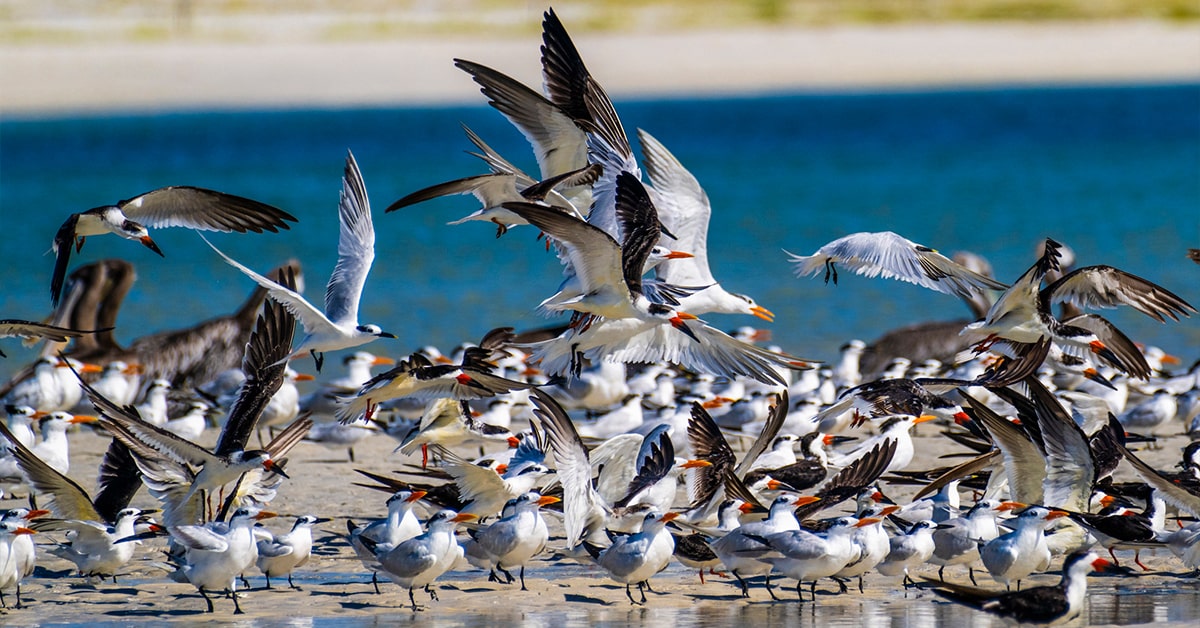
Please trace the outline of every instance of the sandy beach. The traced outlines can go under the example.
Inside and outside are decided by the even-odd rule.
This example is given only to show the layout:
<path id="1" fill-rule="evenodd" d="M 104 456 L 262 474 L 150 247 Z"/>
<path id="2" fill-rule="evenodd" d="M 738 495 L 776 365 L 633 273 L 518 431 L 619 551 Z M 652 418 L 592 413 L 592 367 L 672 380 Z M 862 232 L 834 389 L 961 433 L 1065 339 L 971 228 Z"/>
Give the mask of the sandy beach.
<path id="1" fill-rule="evenodd" d="M 642 30 L 627 33 L 583 32 L 575 38 L 593 72 L 617 98 L 669 95 L 754 93 L 811 90 L 948 88 L 995 84 L 1184 82 L 1200 80 L 1200 24 L 1151 21 L 1048 23 L 905 24 L 890 26 L 833 26 L 825 28 L 745 28 L 657 32 Z M 258 42 L 189 38 L 142 42 L 0 43 L 0 115 L 37 116 L 106 111 L 154 111 L 182 109 L 331 107 L 482 102 L 470 79 L 452 66 L 452 58 L 465 58 L 489 65 L 533 85 L 540 84 L 537 36 L 460 35 L 331 41 L 286 36 L 287 25 L 273 24 Z"/>
<path id="2" fill-rule="evenodd" d="M 356 446 L 357 464 L 346 461 L 345 451 L 303 441 L 291 454 L 288 469 L 295 481 L 285 483 L 271 506 L 282 518 L 263 522 L 272 530 L 285 532 L 294 516 L 309 514 L 334 518 L 316 529 L 315 559 L 295 572 L 302 591 L 289 590 L 285 582 L 275 581 L 273 590 L 263 590 L 265 581 L 255 569 L 248 573 L 252 589 L 240 600 L 245 616 L 234 616 L 228 599 L 215 599 L 216 613 L 210 616 L 193 586 L 167 580 L 160 540 L 140 547 L 115 583 L 87 583 L 70 573 L 71 563 L 40 552 L 38 572 L 21 585 L 25 609 L 3 613 L 2 624 L 16 626 L 107 622 L 220 620 L 258 626 L 373 621 L 433 621 L 439 624 L 472 625 L 525 622 L 539 624 L 594 625 L 598 622 L 679 622 L 683 624 L 815 620 L 835 625 L 917 625 L 990 625 L 985 615 L 939 601 L 928 591 L 903 592 L 898 579 L 869 573 L 864 594 L 837 595 L 828 580 L 819 587 L 817 605 L 796 602 L 794 580 L 780 579 L 780 602 L 772 602 L 761 588 L 753 588 L 750 601 L 741 599 L 732 577 L 709 576 L 702 586 L 694 572 L 674 563 L 651 581 L 654 591 L 645 607 L 631 607 L 622 588 L 597 568 L 545 556 L 527 569 L 528 590 L 487 582 L 487 574 L 464 564 L 435 582 L 439 602 L 418 591 L 417 600 L 426 610 L 415 615 L 408 606 L 407 592 L 389 582 L 381 582 L 382 595 L 373 594 L 370 578 L 342 537 L 348 518 L 359 522 L 384 515 L 386 494 L 350 484 L 363 479 L 352 469 L 361 468 L 392 475 L 421 460 L 391 453 L 396 441 L 378 434 Z M 1142 559 L 1153 571 L 1136 573 L 1136 577 L 1092 576 L 1093 623 L 1143 623 L 1156 619 L 1166 625 L 1200 614 L 1200 582 L 1179 576 L 1185 570 L 1169 552 L 1143 552 Z M 107 445 L 106 437 L 87 431 L 73 436 L 72 476 L 89 491 L 94 487 L 94 472 Z M 910 469 L 947 465 L 941 455 L 962 449 L 938 433 L 943 429 L 930 423 L 915 430 L 917 455 Z M 1160 449 L 1140 451 L 1145 460 L 1163 469 L 1174 464 L 1186 437 L 1165 438 Z M 563 547 L 560 522 L 551 516 L 551 549 Z M 948 580 L 967 583 L 965 569 L 953 566 L 946 571 Z M 142 490 L 134 500 L 134 506 L 154 507 L 158 504 Z M 1057 573 L 1033 577 L 1025 585 L 1057 582 Z M 904 504 L 913 491 L 895 485 L 893 497 Z M 981 587 L 998 588 L 983 571 L 978 574 Z M 916 574 L 936 577 L 936 567 L 925 566 Z M 23 500 L 4 499 L 0 508 L 22 505 Z M 1121 552 L 1118 557 L 1132 566 L 1132 552 Z M 1121 468 L 1118 478 L 1133 479 L 1127 466 Z M 821 516 L 854 507 L 844 505 Z"/>

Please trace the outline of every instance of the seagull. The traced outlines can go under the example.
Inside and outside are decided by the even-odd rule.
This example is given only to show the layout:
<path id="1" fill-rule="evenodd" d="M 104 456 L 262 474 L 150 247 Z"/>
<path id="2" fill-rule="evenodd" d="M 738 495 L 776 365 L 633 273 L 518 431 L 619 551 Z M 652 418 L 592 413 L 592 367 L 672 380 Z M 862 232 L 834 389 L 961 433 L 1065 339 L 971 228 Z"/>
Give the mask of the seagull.
<path id="1" fill-rule="evenodd" d="M 453 566 L 454 562 L 463 556 L 463 550 L 455 538 L 455 528 L 459 522 L 475 520 L 477 516 L 467 513 L 457 513 L 452 510 L 442 510 L 432 516 L 427 522 L 425 532 L 394 546 L 376 543 L 369 539 L 363 538 L 365 546 L 374 553 L 385 575 L 400 586 L 408 589 L 410 601 L 414 612 L 420 610 L 414 599 L 413 590 L 418 587 L 425 587 L 433 600 L 437 600 L 437 596 L 433 589 L 427 588 L 431 583 Z"/>
<path id="2" fill-rule="evenodd" d="M 339 208 L 340 228 L 338 250 L 339 259 L 326 287 L 325 312 L 321 312 L 296 291 L 260 275 L 234 260 L 209 243 L 212 248 L 228 263 L 241 271 L 267 290 L 270 298 L 282 304 L 298 319 L 306 334 L 294 351 L 293 356 L 309 352 L 314 357 L 318 373 L 323 363 L 323 353 L 362 345 L 379 338 L 396 338 L 394 334 L 382 331 L 376 324 L 358 324 L 358 309 L 364 285 L 374 258 L 375 235 L 365 186 L 353 154 L 348 151 Z"/>
<path id="3" fill-rule="evenodd" d="M 520 566 L 519 578 L 522 592 L 527 590 L 524 577 L 526 563 L 545 549 L 548 538 L 548 530 L 539 510 L 542 506 L 560 502 L 558 497 L 548 496 L 532 491 L 508 501 L 512 508 L 511 514 L 502 517 L 494 523 L 471 534 L 473 538 L 463 547 L 467 560 L 477 567 L 489 570 L 489 582 L 500 582 L 495 572 L 497 568 L 507 579 L 507 583 L 515 582 L 508 570 Z"/>
<path id="4" fill-rule="evenodd" d="M 286 574 L 289 587 L 299 590 L 292 580 L 292 573 L 295 568 L 304 565 L 310 557 L 313 543 L 312 534 L 312 527 L 317 524 L 329 522 L 329 518 L 320 518 L 310 515 L 305 515 L 297 518 L 289 532 L 269 539 L 261 539 L 256 542 L 258 555 L 256 565 L 266 578 L 266 588 L 271 588 L 270 579 L 271 575 L 280 576 Z"/>
<path id="5" fill-rule="evenodd" d="M 816 276 L 823 268 L 825 282 L 838 282 L 837 265 L 841 265 L 860 275 L 898 279 L 940 292 L 966 298 L 988 290 L 1005 290 L 1007 286 L 958 264 L 929 247 L 913 242 L 893 232 L 860 233 L 845 236 L 823 246 L 814 255 L 802 256 L 789 253 L 790 261 L 796 265 L 794 271 L 797 277 Z"/>
<path id="6" fill-rule="evenodd" d="M 95 333 L 108 330 L 93 330 L 83 331 L 35 322 L 16 319 L 5 319 L 0 321 L 0 338 L 9 337 L 19 337 L 27 339 L 44 339 L 59 342 L 66 342 L 72 338 L 76 338 L 89 333 Z M 7 357 L 1 350 L 0 358 Z"/>
<path id="7" fill-rule="evenodd" d="M 1069 621 L 1080 615 L 1087 593 L 1086 575 L 1092 571 L 1107 569 L 1112 563 L 1099 557 L 1095 552 L 1081 550 L 1072 554 L 1064 561 L 1062 579 L 1058 585 L 1034 587 L 1023 591 L 1000 593 L 925 579 L 936 584 L 932 589 L 935 593 L 949 600 L 1023 623 L 1054 625 Z"/>
<path id="8" fill-rule="evenodd" d="M 159 255 L 164 255 L 150 236 L 146 227 L 185 227 L 190 229 L 242 233 L 249 231 L 259 233 L 290 228 L 286 221 L 297 222 L 295 217 L 277 208 L 249 199 L 211 190 L 188 186 L 169 186 L 147 192 L 113 205 L 106 205 L 70 215 L 55 235 L 53 249 L 57 256 L 51 286 L 52 304 L 58 306 L 72 248 L 81 249 L 87 236 L 113 233 L 123 238 L 138 241 Z"/>
<path id="9" fill-rule="evenodd" d="M 651 511 L 645 515 L 640 531 L 624 536 L 617 536 L 608 548 L 601 548 L 585 542 L 585 546 L 612 579 L 625 585 L 627 597 L 633 605 L 646 604 L 645 589 L 649 587 L 648 579 L 666 568 L 674 552 L 674 539 L 664 526 L 679 515 L 675 512 L 662 513 Z M 630 584 L 637 584 L 641 597 L 640 602 L 634 600 L 630 590 Z"/>

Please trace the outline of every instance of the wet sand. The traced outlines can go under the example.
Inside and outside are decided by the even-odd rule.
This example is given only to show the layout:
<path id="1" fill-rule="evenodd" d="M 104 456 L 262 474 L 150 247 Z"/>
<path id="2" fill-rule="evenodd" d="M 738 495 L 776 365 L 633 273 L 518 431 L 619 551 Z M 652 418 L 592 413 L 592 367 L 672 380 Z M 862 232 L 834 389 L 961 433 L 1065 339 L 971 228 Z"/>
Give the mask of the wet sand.
<path id="1" fill-rule="evenodd" d="M 772 602 L 762 588 L 752 588 L 750 600 L 741 599 L 732 577 L 709 576 L 702 586 L 694 572 L 676 563 L 650 581 L 654 588 L 645 607 L 631 607 L 623 588 L 596 568 L 565 559 L 542 558 L 526 569 L 527 593 L 517 586 L 488 583 L 487 574 L 465 564 L 436 581 L 437 602 L 418 590 L 416 599 L 426 610 L 415 614 L 409 609 L 407 592 L 391 582 L 381 582 L 382 595 L 373 594 L 369 576 L 343 539 L 347 517 L 359 522 L 384 515 L 386 494 L 350 485 L 360 479 L 354 467 L 390 474 L 420 460 L 391 454 L 395 440 L 376 434 L 355 447 L 358 463 L 347 463 L 344 450 L 303 442 L 292 453 L 288 469 L 294 480 L 284 484 L 271 508 L 287 517 L 265 521 L 267 527 L 282 533 L 291 526 L 290 516 L 314 514 L 335 519 L 313 531 L 317 541 L 313 559 L 293 578 L 304 590 L 289 590 L 285 581 L 273 581 L 273 590 L 265 590 L 263 576 L 251 569 L 251 588 L 240 601 L 246 615 L 234 615 L 230 600 L 215 597 L 216 614 L 204 614 L 205 604 L 192 585 L 174 583 L 166 578 L 161 540 L 141 546 L 115 583 L 89 584 L 70 573 L 71 564 L 41 551 L 36 574 L 22 584 L 25 609 L 8 611 L 0 621 L 6 625 L 79 624 L 215 620 L 254 626 L 429 622 L 439 625 L 500 625 L 522 623 L 559 626 L 636 623 L 695 625 L 765 624 L 817 621 L 834 626 L 910 625 L 915 626 L 1004 625 L 999 620 L 941 601 L 928 591 L 902 591 L 899 578 L 868 574 L 865 593 L 836 594 L 829 580 L 819 586 L 817 604 L 797 602 L 794 580 L 776 581 L 781 602 Z M 1187 623 L 1200 614 L 1200 581 L 1180 577 L 1184 567 L 1168 551 L 1143 552 L 1143 561 L 1153 570 L 1130 577 L 1092 576 L 1090 624 Z M 107 439 L 95 433 L 79 433 L 72 440 L 72 476 L 90 491 Z M 937 457 L 961 449 L 937 433 L 942 429 L 929 424 L 917 427 L 917 455 L 910 470 L 955 463 Z M 1141 451 L 1144 459 L 1164 469 L 1174 464 L 1187 438 L 1176 436 L 1163 440 L 1161 449 Z M 552 550 L 563 546 L 560 523 L 550 516 Z M 955 566 L 947 570 L 948 580 L 967 583 L 965 569 Z M 1056 583 L 1057 573 L 1032 577 L 1024 585 Z M 142 490 L 133 504 L 151 508 L 158 505 Z M 891 488 L 902 504 L 916 489 Z M 980 586 L 998 588 L 984 572 L 977 573 Z M 915 574 L 936 577 L 936 568 L 926 566 Z M 1132 566 L 1132 552 L 1119 552 L 1118 557 Z M 19 506 L 23 501 L 5 499 L 0 508 Z M 1124 466 L 1118 475 L 1132 479 Z"/>

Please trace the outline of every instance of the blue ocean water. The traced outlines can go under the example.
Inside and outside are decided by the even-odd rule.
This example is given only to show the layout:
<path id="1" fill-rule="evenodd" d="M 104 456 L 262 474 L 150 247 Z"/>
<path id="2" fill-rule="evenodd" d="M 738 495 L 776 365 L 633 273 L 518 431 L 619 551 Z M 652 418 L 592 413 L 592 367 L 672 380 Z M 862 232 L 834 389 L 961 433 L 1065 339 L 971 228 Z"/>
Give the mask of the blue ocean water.
<path id="1" fill-rule="evenodd" d="M 714 208 L 708 246 L 715 274 L 730 289 L 751 295 L 778 316 L 771 328 L 778 344 L 800 356 L 829 360 L 847 338 L 873 339 L 889 328 L 917 321 L 963 317 L 968 312 L 955 298 L 897 282 L 843 275 L 839 286 L 793 277 L 783 249 L 803 254 L 850 232 L 892 230 L 947 253 L 967 248 L 991 259 L 999 280 L 1012 281 L 1032 263 L 1035 244 L 1048 235 L 1075 248 L 1081 264 L 1110 264 L 1151 279 L 1200 305 L 1200 266 L 1185 259 L 1187 247 L 1200 247 L 1200 84 L 1163 86 L 986 89 L 879 93 L 831 93 L 617 102 L 627 130 L 643 127 L 670 148 L 704 185 Z M 533 173 L 536 169 L 525 141 L 499 114 L 482 104 L 469 107 L 209 112 L 0 120 L 0 217 L 6 261 L 0 268 L 0 318 L 38 319 L 49 313 L 50 241 L 65 215 L 170 184 L 197 185 L 255 198 L 286 209 L 301 220 L 292 230 L 280 234 L 211 236 L 228 254 L 262 271 L 294 255 L 306 266 L 309 298 L 317 302 L 336 258 L 337 200 L 345 151 L 354 150 L 372 199 L 379 242 L 360 317 L 400 336 L 371 348 L 398 357 L 427 342 L 446 348 L 502 324 L 524 329 L 548 323 L 532 310 L 561 280 L 557 262 L 526 227 L 497 240 L 490 224 L 445 225 L 478 207 L 470 197 L 443 199 L 384 215 L 382 209 L 404 194 L 440 181 L 483 172 L 459 126 L 466 123 L 503 154 Z M 72 264 L 117 256 L 135 263 L 140 277 L 121 311 L 118 340 L 186 325 L 233 310 L 252 287 L 249 280 L 219 260 L 192 232 L 164 229 L 154 234 L 167 258 L 112 236 L 91 239 Z M 1164 326 L 1127 308 L 1109 314 L 1132 338 L 1196 358 L 1200 345 L 1200 317 Z M 4 376 L 28 357 L 10 339 L 1 348 L 14 357 L 0 363 Z M 725 329 L 759 319 L 711 316 L 709 321 Z"/>

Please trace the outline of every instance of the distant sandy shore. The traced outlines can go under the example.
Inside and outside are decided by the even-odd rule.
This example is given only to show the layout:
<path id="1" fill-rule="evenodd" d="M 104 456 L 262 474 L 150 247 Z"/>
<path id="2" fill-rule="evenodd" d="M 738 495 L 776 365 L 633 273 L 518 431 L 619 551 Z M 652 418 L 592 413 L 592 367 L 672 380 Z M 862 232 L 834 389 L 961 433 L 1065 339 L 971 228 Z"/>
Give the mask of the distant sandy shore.
<path id="1" fill-rule="evenodd" d="M 583 33 L 575 39 L 593 74 L 616 96 L 753 93 L 794 90 L 889 89 L 1006 84 L 1176 82 L 1200 80 L 1200 25 L 1157 22 L 1117 22 L 1111 23 L 902 25 L 885 27 L 845 27 L 619 34 Z M 481 101 L 471 81 L 451 64 L 456 56 L 484 63 L 533 85 L 540 84 L 537 36 L 488 40 L 475 37 L 327 43 L 281 43 L 277 38 L 261 44 L 172 41 L 158 43 L 0 44 L 0 115 L 34 115 L 125 110 L 383 105 Z"/>

